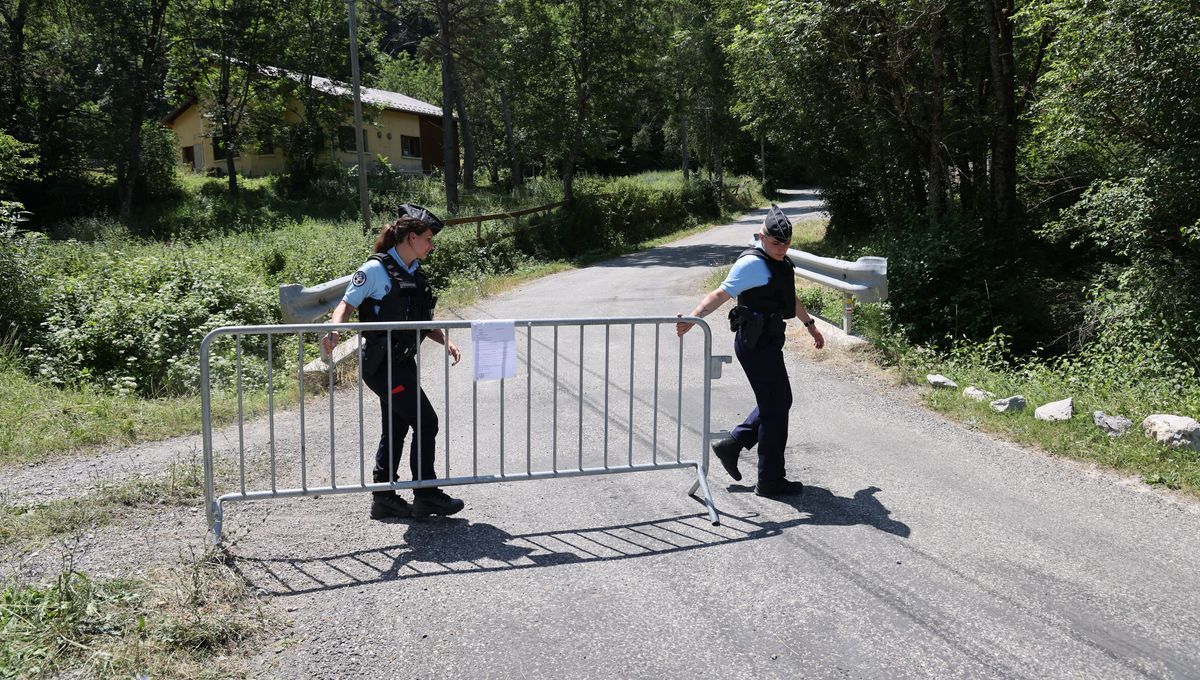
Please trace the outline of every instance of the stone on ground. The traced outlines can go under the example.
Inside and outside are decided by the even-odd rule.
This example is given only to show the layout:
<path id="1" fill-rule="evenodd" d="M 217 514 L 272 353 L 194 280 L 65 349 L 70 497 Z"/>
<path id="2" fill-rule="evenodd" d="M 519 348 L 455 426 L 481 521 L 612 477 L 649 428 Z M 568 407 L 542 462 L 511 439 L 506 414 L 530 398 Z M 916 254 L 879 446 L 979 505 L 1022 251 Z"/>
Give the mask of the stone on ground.
<path id="1" fill-rule="evenodd" d="M 940 374 L 927 374 L 927 383 L 937 388 L 956 388 L 959 386 L 954 381 Z"/>
<path id="2" fill-rule="evenodd" d="M 1168 414 L 1154 414 L 1145 418 L 1142 424 L 1146 436 L 1153 438 L 1161 444 L 1178 448 L 1191 448 L 1200 452 L 1200 422 L 1188 417 Z"/>
<path id="3" fill-rule="evenodd" d="M 1036 409 L 1034 414 L 1036 419 L 1047 421 L 1065 421 L 1070 420 L 1073 414 L 1073 397 L 1048 403 L 1041 406 Z"/>
<path id="4" fill-rule="evenodd" d="M 988 400 L 997 396 L 993 393 L 974 386 L 969 386 L 963 391 L 963 395 L 968 398 L 978 401 Z"/>
<path id="5" fill-rule="evenodd" d="M 1026 405 L 1026 399 L 1021 395 L 1015 395 L 1010 397 L 991 401 L 989 405 L 993 410 L 1003 413 L 1010 412 L 1018 412 L 1023 411 Z"/>
<path id="6" fill-rule="evenodd" d="M 1111 437 L 1124 435 L 1132 426 L 1132 421 L 1120 415 L 1108 415 L 1101 411 L 1094 411 L 1093 418 L 1095 425 Z"/>

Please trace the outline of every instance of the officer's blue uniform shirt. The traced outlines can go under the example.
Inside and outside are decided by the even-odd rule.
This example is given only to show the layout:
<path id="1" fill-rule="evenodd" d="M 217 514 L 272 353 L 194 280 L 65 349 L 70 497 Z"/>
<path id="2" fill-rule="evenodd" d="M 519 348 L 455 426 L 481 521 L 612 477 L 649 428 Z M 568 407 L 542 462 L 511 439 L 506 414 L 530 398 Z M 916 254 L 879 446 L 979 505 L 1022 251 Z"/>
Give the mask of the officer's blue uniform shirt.
<path id="1" fill-rule="evenodd" d="M 743 292 L 747 290 L 765 285 L 770 281 L 770 272 L 766 261 L 757 257 L 740 257 L 733 265 L 724 282 L 720 285 L 720 289 L 735 298 Z M 760 243 L 756 242 L 755 247 L 762 251 Z"/>
<path id="2" fill-rule="evenodd" d="M 370 259 L 355 272 L 343 296 L 343 300 L 357 309 L 365 299 L 382 300 L 391 289 L 391 281 L 384 264 L 374 259 Z M 411 266 L 406 266 L 394 247 L 388 250 L 388 255 L 394 259 L 402 268 L 410 274 L 415 273 L 421 263 L 415 257 Z"/>

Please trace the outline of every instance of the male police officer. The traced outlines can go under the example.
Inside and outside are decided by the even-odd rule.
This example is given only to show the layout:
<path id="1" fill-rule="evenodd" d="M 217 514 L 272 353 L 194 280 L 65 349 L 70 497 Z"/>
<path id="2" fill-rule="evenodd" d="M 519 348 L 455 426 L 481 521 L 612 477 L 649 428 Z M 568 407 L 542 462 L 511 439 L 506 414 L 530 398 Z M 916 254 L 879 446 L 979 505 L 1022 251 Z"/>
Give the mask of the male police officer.
<path id="1" fill-rule="evenodd" d="M 730 313 L 731 327 L 736 330 L 735 353 L 751 384 L 757 404 L 745 421 L 732 430 L 732 436 L 713 443 L 713 451 L 734 481 L 742 478 L 737 466 L 740 451 L 758 446 L 758 481 L 755 494 L 766 497 L 801 493 L 803 484 L 785 478 L 784 457 L 792 395 L 782 351 L 785 335 L 785 319 L 799 317 L 810 334 L 817 349 L 823 348 L 824 339 L 795 293 L 793 265 L 786 256 L 792 237 L 792 225 L 782 210 L 773 203 L 753 246 L 742 252 L 722 284 L 704 297 L 689 316 L 704 317 L 732 298 L 737 296 L 737 305 Z M 693 327 L 692 323 L 678 322 L 677 334 L 681 336 Z"/>

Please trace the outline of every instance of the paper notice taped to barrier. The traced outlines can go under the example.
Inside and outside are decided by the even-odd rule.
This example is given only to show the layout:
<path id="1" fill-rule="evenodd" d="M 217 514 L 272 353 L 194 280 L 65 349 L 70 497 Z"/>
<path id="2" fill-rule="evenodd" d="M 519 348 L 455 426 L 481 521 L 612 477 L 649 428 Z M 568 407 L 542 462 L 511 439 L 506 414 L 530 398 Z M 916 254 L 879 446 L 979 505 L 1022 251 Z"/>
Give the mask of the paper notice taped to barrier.
<path id="1" fill-rule="evenodd" d="M 514 321 L 472 321 L 473 371 L 475 382 L 515 378 L 517 372 L 517 368 Z"/>

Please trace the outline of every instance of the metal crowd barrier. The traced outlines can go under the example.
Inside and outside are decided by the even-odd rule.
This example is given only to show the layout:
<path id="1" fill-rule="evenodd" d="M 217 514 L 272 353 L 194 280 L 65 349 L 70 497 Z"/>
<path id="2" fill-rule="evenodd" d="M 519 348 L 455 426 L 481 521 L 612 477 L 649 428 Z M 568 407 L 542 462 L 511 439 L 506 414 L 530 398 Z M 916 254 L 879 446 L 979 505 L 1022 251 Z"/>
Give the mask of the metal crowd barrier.
<path id="1" fill-rule="evenodd" d="M 711 328 L 700 318 L 683 317 L 697 327 L 682 339 L 675 336 L 676 317 L 646 317 L 514 320 L 519 369 L 514 379 L 475 383 L 471 372 L 470 321 L 320 324 L 226 327 L 211 331 L 201 343 L 200 366 L 206 516 L 215 543 L 220 543 L 226 502 L 571 477 L 694 467 L 697 477 L 687 494 L 702 501 L 714 526 L 720 522 L 708 485 L 709 440 L 725 434 L 709 432 L 711 383 L 731 357 L 712 355 Z M 355 386 L 337 390 L 332 368 L 323 395 L 311 399 L 303 374 L 306 350 L 332 329 L 361 332 L 342 341 L 357 343 L 361 355 L 364 329 L 394 333 L 439 329 L 460 346 L 464 364 L 453 367 L 443 346 L 428 340 L 416 356 L 417 381 L 428 395 L 441 424 L 434 458 L 442 477 L 382 484 L 369 481 L 376 443 L 366 428 L 367 418 L 380 419 L 376 396 L 364 387 L 360 360 Z M 236 424 L 219 431 L 227 443 L 220 453 L 214 450 L 212 362 L 214 344 L 233 340 L 234 349 L 220 356 L 230 383 L 222 396 L 237 396 Z M 252 360 L 265 383 L 266 415 L 249 419 L 244 400 Z M 218 494 L 215 470 L 218 456 L 234 470 L 236 489 Z M 276 412 L 275 396 L 285 383 L 298 390 L 298 406 Z M 425 455 L 419 444 L 422 425 L 419 418 L 400 450 L 394 437 L 391 455 L 408 454 L 414 436 L 419 459 Z M 279 347 L 294 351 L 294 368 L 277 369 Z M 604 342 L 603 360 L 589 360 L 584 349 L 593 342 Z M 398 476 L 408 476 L 403 463 Z M 372 403 L 364 408 L 364 392 Z M 609 451 L 615 443 L 625 451 Z"/>

